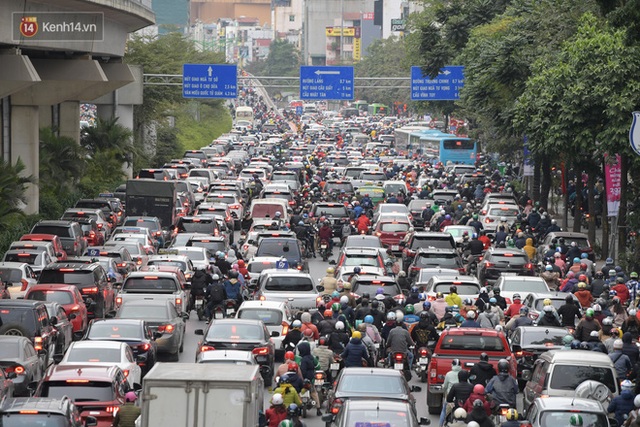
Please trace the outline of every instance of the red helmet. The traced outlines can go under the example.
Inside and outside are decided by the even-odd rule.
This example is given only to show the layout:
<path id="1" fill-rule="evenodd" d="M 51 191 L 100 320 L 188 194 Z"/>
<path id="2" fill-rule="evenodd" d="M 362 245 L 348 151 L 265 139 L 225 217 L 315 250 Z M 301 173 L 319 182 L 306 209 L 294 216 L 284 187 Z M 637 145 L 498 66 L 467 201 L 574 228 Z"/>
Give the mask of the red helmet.
<path id="1" fill-rule="evenodd" d="M 287 351 L 284 356 L 285 360 L 293 360 L 295 359 L 295 355 L 293 351 Z"/>
<path id="2" fill-rule="evenodd" d="M 334 312 L 330 309 L 326 309 L 324 312 L 324 316 L 325 318 L 329 318 L 332 317 L 333 313 Z"/>
<path id="3" fill-rule="evenodd" d="M 290 362 L 288 365 L 288 371 L 291 372 L 297 372 L 298 370 L 298 364 L 295 362 Z"/>
<path id="4" fill-rule="evenodd" d="M 587 265 L 585 263 L 581 263 L 580 265 L 580 269 L 583 271 L 586 271 L 587 269 Z"/>
<path id="5" fill-rule="evenodd" d="M 586 282 L 587 280 L 587 276 L 583 274 L 579 275 L 579 279 L 578 277 L 579 282 Z"/>
<path id="6" fill-rule="evenodd" d="M 478 394 L 484 394 L 485 392 L 485 387 L 481 384 L 476 384 L 473 388 L 473 393 Z"/>

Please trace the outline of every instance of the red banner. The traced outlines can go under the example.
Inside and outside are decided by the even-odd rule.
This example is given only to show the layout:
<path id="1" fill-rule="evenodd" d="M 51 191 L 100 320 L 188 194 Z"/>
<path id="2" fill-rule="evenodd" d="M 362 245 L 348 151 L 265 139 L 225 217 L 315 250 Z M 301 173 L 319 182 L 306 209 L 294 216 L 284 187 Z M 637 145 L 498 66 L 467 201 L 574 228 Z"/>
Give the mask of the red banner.
<path id="1" fill-rule="evenodd" d="M 605 179 L 607 202 L 608 216 L 618 216 L 621 196 L 621 182 L 622 178 L 621 173 L 621 166 L 620 155 L 616 154 L 613 159 L 612 157 L 605 153 L 605 166 L 604 164 Z"/>

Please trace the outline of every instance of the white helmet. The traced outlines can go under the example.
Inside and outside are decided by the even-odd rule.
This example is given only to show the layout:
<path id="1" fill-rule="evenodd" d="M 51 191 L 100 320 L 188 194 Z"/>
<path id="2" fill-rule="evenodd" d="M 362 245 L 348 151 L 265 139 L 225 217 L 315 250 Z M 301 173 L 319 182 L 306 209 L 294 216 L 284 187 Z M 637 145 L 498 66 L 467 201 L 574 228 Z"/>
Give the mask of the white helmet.
<path id="1" fill-rule="evenodd" d="M 284 403 L 282 394 L 278 393 L 277 393 L 272 396 L 271 403 L 274 405 L 281 405 Z"/>
<path id="2" fill-rule="evenodd" d="M 342 321 L 338 321 L 337 323 L 336 321 L 335 328 L 336 330 L 340 331 L 344 330 L 345 326 L 343 322 Z"/>
<path id="3" fill-rule="evenodd" d="M 454 415 L 454 419 L 458 420 L 462 420 L 466 419 L 467 415 L 467 413 L 465 409 L 461 408 L 457 408 L 454 412 L 453 417 Z"/>
<path id="4" fill-rule="evenodd" d="M 396 321 L 398 322 L 402 322 L 404 319 L 404 313 L 401 312 L 403 311 L 397 311 L 396 314 Z"/>
<path id="5" fill-rule="evenodd" d="M 467 313 L 467 318 L 472 320 L 475 319 L 475 315 L 476 316 L 474 311 L 473 310 L 469 310 Z"/>
<path id="6" fill-rule="evenodd" d="M 391 312 L 393 311 L 387 313 L 387 320 L 394 321 L 392 320 L 396 320 L 396 316 L 395 312 Z"/>
<path id="7" fill-rule="evenodd" d="M 345 295 L 344 295 L 340 297 L 340 303 L 343 304 L 348 304 L 349 302 L 349 298 Z"/>
<path id="8" fill-rule="evenodd" d="M 480 426 L 476 421 L 472 421 L 467 424 L 467 427 L 480 427 Z"/>
<path id="9" fill-rule="evenodd" d="M 220 279 L 219 275 L 217 274 L 213 274 L 212 277 L 213 280 L 215 281 Z"/>

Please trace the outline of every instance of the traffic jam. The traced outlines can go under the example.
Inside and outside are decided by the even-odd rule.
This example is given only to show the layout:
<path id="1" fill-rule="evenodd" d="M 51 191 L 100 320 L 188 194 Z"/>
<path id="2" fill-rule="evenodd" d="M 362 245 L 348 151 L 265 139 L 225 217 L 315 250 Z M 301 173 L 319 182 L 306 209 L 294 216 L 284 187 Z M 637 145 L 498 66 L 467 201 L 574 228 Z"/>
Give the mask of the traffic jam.
<path id="1" fill-rule="evenodd" d="M 562 229 L 557 218 L 514 183 L 522 179 L 520 167 L 499 163 L 463 133 L 466 123 L 389 116 L 384 109 L 373 115 L 352 104 L 334 111 L 321 102 L 272 110 L 250 88 L 232 109 L 235 127 L 206 146 L 152 169 L 144 169 L 114 191 L 79 200 L 60 217 L 42 220 L 5 251 L 0 267 L 3 294 L 0 304 L 0 426 L 198 426 L 222 424 L 236 426 L 414 427 L 421 425 L 485 427 L 490 426 L 635 426 L 640 405 L 638 272 L 624 270 L 612 259 L 598 260 L 587 235 Z"/>

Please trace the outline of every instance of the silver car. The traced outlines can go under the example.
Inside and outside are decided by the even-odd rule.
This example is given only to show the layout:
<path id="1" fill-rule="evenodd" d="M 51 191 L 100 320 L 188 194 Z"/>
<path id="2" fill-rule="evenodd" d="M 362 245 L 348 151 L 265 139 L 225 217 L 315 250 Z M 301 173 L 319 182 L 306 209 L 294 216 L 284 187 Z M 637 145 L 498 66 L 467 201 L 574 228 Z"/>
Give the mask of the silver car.
<path id="1" fill-rule="evenodd" d="M 312 277 L 295 269 L 269 269 L 262 272 L 259 278 L 256 292 L 255 299 L 263 301 L 271 301 L 288 302 L 291 308 L 295 312 L 316 309 L 320 297 L 317 289 Z"/>

